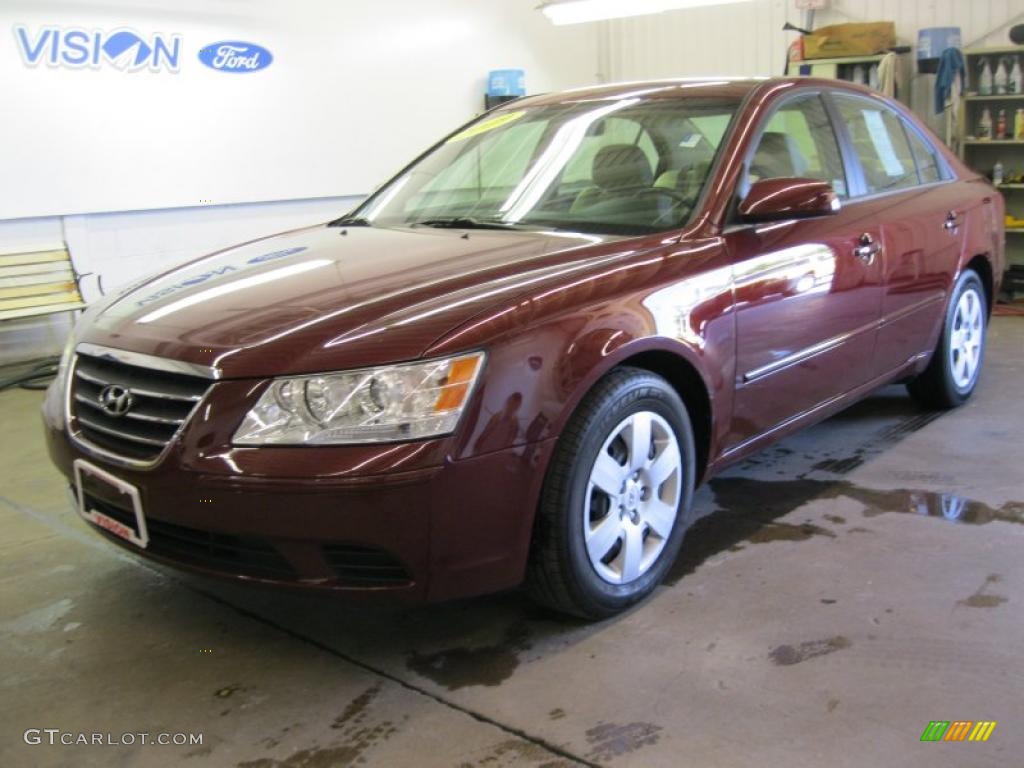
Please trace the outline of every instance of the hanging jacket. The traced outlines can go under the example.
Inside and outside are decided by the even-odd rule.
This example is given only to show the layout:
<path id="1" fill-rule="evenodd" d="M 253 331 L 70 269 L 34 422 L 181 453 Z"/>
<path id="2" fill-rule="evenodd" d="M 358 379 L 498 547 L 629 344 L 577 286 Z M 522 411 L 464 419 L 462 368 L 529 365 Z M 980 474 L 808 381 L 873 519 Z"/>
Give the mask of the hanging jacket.
<path id="1" fill-rule="evenodd" d="M 886 96 L 892 98 L 896 97 L 900 87 L 899 78 L 899 59 L 897 54 L 890 52 L 883 57 L 878 66 L 878 90 Z"/>
<path id="2" fill-rule="evenodd" d="M 956 79 L 959 75 L 962 84 L 965 73 L 964 60 L 960 50 L 955 48 L 948 48 L 941 54 L 936 78 L 934 96 L 935 102 L 934 106 L 936 115 L 942 113 L 945 109 Z"/>

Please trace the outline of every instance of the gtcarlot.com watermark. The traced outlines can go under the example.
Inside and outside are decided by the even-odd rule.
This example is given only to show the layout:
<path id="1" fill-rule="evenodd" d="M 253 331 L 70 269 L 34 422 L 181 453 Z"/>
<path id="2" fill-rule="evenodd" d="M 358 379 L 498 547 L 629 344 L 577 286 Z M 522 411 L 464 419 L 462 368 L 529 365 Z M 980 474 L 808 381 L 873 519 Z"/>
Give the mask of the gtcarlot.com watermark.
<path id="1" fill-rule="evenodd" d="M 82 746 L 86 745 L 107 746 L 127 746 L 148 745 L 171 746 L 201 746 L 203 742 L 203 733 L 155 733 L 143 732 L 107 733 L 63 731 L 55 728 L 29 728 L 24 731 L 23 740 L 27 745 L 47 745 Z"/>

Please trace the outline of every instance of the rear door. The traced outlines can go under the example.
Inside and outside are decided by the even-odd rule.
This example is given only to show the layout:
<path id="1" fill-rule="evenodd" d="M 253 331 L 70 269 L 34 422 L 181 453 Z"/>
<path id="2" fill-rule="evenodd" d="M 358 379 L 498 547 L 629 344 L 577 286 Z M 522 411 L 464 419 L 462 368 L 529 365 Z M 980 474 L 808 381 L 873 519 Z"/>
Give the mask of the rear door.
<path id="1" fill-rule="evenodd" d="M 966 217 L 962 192 L 951 180 L 951 174 L 928 141 L 916 128 L 880 100 L 833 91 L 832 97 L 859 163 L 860 182 L 855 184 L 850 208 L 860 208 L 880 225 L 884 249 L 881 255 L 883 283 L 880 330 L 872 368 L 875 375 L 882 376 L 931 351 L 963 247 Z"/>
<path id="2" fill-rule="evenodd" d="M 831 401 L 870 380 L 881 295 L 880 231 L 875 221 L 861 209 L 844 207 L 837 214 L 804 220 L 791 220 L 753 226 L 737 223 L 726 230 L 725 237 L 734 266 L 737 315 L 737 375 L 734 414 L 729 442 L 735 450 L 750 440 Z M 783 101 L 766 121 L 754 142 L 738 192 L 742 199 L 753 180 L 777 177 L 805 177 L 829 181 L 845 204 L 849 187 L 839 143 L 821 94 L 804 91 Z"/>

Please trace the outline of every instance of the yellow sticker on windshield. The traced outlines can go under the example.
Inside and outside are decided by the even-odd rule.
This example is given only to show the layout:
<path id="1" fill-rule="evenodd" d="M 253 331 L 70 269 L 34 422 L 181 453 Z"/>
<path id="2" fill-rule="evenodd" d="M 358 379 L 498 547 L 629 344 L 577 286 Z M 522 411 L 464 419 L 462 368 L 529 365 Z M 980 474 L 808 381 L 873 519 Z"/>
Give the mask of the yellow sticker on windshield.
<path id="1" fill-rule="evenodd" d="M 484 133 L 505 125 L 514 121 L 526 114 L 525 111 L 517 111 L 498 115 L 494 117 L 472 125 L 464 130 L 452 136 L 446 143 L 451 143 L 464 140 Z"/>

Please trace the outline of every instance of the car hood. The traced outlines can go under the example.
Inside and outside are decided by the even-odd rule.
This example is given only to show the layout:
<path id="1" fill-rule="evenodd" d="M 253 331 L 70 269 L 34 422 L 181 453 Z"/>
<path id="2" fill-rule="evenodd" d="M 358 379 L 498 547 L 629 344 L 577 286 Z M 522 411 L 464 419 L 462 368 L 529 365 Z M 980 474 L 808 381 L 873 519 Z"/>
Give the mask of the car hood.
<path id="1" fill-rule="evenodd" d="M 128 289 L 88 313 L 78 340 L 217 367 L 225 378 L 304 373 L 416 359 L 439 337 L 494 303 L 563 273 L 568 263 L 586 261 L 606 238 L 584 235 L 486 230 L 343 228 L 320 225 L 258 240 L 212 254 Z"/>

